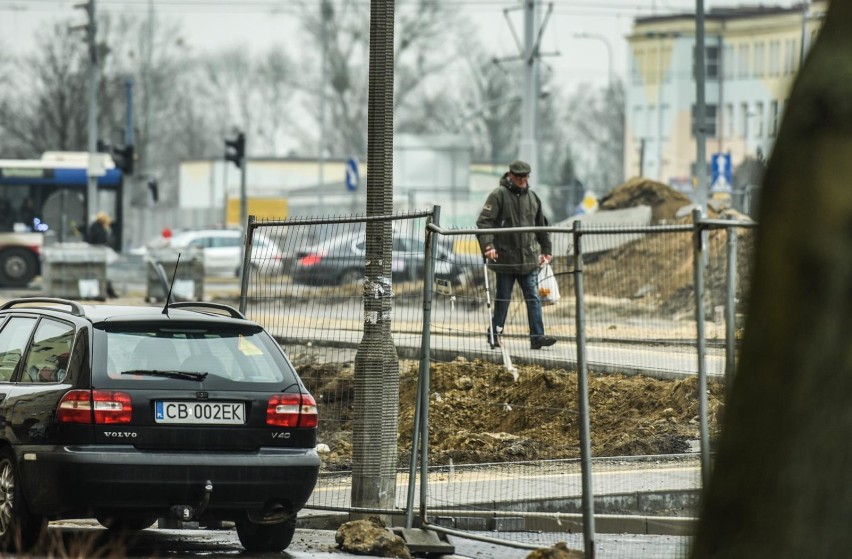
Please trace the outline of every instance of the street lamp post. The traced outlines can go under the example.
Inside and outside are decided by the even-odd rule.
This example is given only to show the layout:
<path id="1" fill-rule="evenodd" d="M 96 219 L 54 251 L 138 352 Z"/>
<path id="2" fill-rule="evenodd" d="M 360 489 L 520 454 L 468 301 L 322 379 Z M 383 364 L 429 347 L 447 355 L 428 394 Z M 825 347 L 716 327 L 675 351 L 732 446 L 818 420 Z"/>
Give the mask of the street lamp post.
<path id="1" fill-rule="evenodd" d="M 606 46 L 608 58 L 608 85 L 612 86 L 613 62 L 612 48 L 609 40 L 603 35 L 592 33 L 576 33 L 572 36 L 578 38 L 600 40 Z"/>

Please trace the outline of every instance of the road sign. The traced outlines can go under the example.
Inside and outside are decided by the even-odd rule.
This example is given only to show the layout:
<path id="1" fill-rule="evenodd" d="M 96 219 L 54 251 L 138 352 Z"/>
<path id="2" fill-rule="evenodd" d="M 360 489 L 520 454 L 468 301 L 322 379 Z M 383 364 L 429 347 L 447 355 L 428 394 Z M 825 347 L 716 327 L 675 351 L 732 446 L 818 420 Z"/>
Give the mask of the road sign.
<path id="1" fill-rule="evenodd" d="M 346 187 L 348 191 L 356 191 L 359 185 L 360 179 L 357 160 L 354 158 L 349 158 L 346 163 L 345 176 Z"/>
<path id="2" fill-rule="evenodd" d="M 731 191 L 733 181 L 731 156 L 730 153 L 715 153 L 712 157 L 712 161 L 711 168 L 712 172 L 711 191 Z"/>

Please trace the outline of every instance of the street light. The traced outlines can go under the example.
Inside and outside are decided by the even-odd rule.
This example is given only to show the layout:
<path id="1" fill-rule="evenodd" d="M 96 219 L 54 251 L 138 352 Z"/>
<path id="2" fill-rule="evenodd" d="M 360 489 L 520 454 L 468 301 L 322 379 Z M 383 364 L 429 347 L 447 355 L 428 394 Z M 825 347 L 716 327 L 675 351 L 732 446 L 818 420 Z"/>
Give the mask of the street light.
<path id="1" fill-rule="evenodd" d="M 606 46 L 608 58 L 608 85 L 612 85 L 613 60 L 612 49 L 609 40 L 603 35 L 592 33 L 576 33 L 572 36 L 576 38 L 593 39 L 602 41 Z"/>

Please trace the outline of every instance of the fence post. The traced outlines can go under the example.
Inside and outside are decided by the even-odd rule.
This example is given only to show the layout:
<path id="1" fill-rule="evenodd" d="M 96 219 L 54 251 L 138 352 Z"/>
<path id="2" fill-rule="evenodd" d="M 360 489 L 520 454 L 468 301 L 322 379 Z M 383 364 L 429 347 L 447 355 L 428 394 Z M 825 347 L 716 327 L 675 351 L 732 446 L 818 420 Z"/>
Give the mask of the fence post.
<path id="1" fill-rule="evenodd" d="M 707 407 L 707 385 L 705 323 L 704 290 L 705 233 L 702 222 L 702 211 L 696 208 L 693 212 L 694 279 L 695 289 L 695 311 L 697 334 L 698 399 L 699 403 L 699 423 L 701 459 L 702 485 L 706 487 L 710 478 L 709 433 Z"/>
<path id="2" fill-rule="evenodd" d="M 245 235 L 243 251 L 242 255 L 243 259 L 241 274 L 241 284 L 239 310 L 244 315 L 246 314 L 247 302 L 247 294 L 249 282 L 249 278 L 251 269 L 251 253 L 253 234 L 255 227 L 256 216 L 250 214 L 247 219 L 247 223 L 245 229 Z"/>
<path id="3" fill-rule="evenodd" d="M 574 273 L 576 317 L 577 369 L 578 383 L 578 403 L 580 422 L 581 468 L 582 484 L 582 505 L 585 559 L 594 559 L 595 555 L 594 497 L 592 485 L 591 467 L 590 418 L 588 388 L 588 374 L 586 357 L 585 318 L 583 275 L 583 262 L 581 244 L 581 220 L 575 220 L 573 224 Z"/>
<path id="4" fill-rule="evenodd" d="M 440 206 L 434 206 L 432 215 L 428 218 L 425 233 L 424 259 L 423 312 L 423 320 L 421 330 L 421 347 L 418 377 L 418 386 L 415 398 L 415 411 L 412 434 L 412 441 L 406 509 L 405 528 L 412 528 L 418 444 L 420 445 L 421 468 L 420 481 L 421 492 L 420 499 L 420 514 L 422 524 L 427 522 L 428 472 L 428 424 L 430 373 L 430 360 L 433 258 L 434 233 L 429 227 L 430 223 L 439 223 L 440 213 Z"/>
<path id="5" fill-rule="evenodd" d="M 725 377 L 726 399 L 730 394 L 736 371 L 736 301 L 737 279 L 737 232 L 735 226 L 726 227 L 727 240 L 727 267 L 726 296 L 726 356 Z"/>

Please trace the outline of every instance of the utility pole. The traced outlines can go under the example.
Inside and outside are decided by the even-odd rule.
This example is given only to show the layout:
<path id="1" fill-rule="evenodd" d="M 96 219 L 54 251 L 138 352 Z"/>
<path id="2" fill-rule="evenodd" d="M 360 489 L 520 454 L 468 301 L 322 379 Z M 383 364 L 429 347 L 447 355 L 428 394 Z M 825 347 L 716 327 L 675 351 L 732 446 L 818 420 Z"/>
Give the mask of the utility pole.
<path id="1" fill-rule="evenodd" d="M 97 33 L 95 0 L 88 0 L 74 3 L 74 8 L 82 9 L 86 12 L 87 23 L 70 27 L 74 30 L 85 30 L 89 56 L 88 111 L 88 155 L 86 206 L 86 227 L 97 212 L 97 179 L 104 174 L 103 162 L 101 156 L 97 154 L 97 141 L 98 137 L 97 118 L 98 59 L 96 35 Z"/>
<path id="2" fill-rule="evenodd" d="M 706 215 L 707 197 L 706 133 L 707 117 L 705 93 L 705 39 L 704 16 L 704 5 L 703 0 L 696 0 L 696 41 L 695 56 L 696 78 L 696 101 L 695 130 L 697 150 L 696 157 L 696 178 L 697 182 L 695 203 L 701 208 L 702 213 Z"/>
<path id="3" fill-rule="evenodd" d="M 322 52 L 320 94 L 320 120 L 318 150 L 318 184 L 321 190 L 324 184 L 325 145 L 326 127 L 326 116 L 325 112 L 326 98 L 326 89 L 328 69 L 327 56 L 327 44 L 328 38 L 327 25 L 333 16 L 333 7 L 329 0 L 322 0 L 320 8 L 321 26 L 321 46 Z"/>
<path id="4" fill-rule="evenodd" d="M 540 97 L 540 59 L 544 54 L 540 52 L 541 39 L 548 20 L 553 11 L 553 3 L 548 3 L 548 10 L 544 22 L 540 22 L 540 14 L 538 8 L 538 0 L 523 0 L 524 20 L 524 42 L 522 46 L 512 26 L 512 33 L 520 51 L 520 56 L 494 60 L 499 63 L 503 60 L 520 60 L 523 64 L 522 108 L 521 121 L 520 158 L 530 164 L 534 169 L 539 168 L 537 143 L 538 121 L 538 101 Z"/>
<path id="5" fill-rule="evenodd" d="M 524 15 L 523 82 L 521 124 L 520 155 L 521 159 L 528 162 L 533 168 L 539 171 L 537 153 L 537 117 L 538 59 L 537 46 L 535 42 L 535 30 L 537 6 L 536 0 L 524 0 Z"/>

